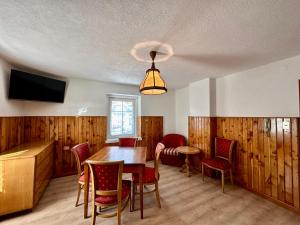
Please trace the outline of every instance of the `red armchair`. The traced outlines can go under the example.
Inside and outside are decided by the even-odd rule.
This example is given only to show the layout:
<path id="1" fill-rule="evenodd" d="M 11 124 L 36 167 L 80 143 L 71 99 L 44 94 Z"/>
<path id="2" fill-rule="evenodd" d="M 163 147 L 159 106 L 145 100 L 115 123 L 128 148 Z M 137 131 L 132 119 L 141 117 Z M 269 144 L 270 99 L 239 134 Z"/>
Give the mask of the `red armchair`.
<path id="1" fill-rule="evenodd" d="M 186 140 L 184 136 L 177 134 L 169 134 L 164 136 L 161 142 L 165 145 L 165 149 L 161 152 L 161 156 L 160 157 L 162 164 L 164 164 L 176 166 L 181 167 L 184 162 L 184 157 L 183 157 L 174 149 L 180 146 L 185 146 L 186 144 Z"/>
<path id="2" fill-rule="evenodd" d="M 215 140 L 215 158 L 205 159 L 202 162 L 202 172 L 203 182 L 204 180 L 204 168 L 205 166 L 210 168 L 221 172 L 222 178 L 222 190 L 224 194 L 224 174 L 229 171 L 230 175 L 231 183 L 233 183 L 232 168 L 233 168 L 232 161 L 232 157 L 233 149 L 236 141 L 223 138 L 216 137 Z"/>

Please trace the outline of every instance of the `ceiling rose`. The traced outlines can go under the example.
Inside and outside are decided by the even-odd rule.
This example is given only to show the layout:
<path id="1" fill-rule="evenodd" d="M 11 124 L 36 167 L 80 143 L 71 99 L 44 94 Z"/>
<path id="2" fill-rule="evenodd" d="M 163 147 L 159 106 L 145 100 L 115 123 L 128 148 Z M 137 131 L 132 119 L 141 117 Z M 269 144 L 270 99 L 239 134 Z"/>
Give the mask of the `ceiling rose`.
<path id="1" fill-rule="evenodd" d="M 174 53 L 171 45 L 157 41 L 145 41 L 147 42 L 142 42 L 138 43 L 132 48 L 130 52 L 133 57 L 138 61 L 151 63 L 152 61 L 149 57 L 149 52 L 152 51 L 156 51 L 157 53 L 156 57 L 155 58 L 155 62 L 160 62 L 168 60 Z"/>

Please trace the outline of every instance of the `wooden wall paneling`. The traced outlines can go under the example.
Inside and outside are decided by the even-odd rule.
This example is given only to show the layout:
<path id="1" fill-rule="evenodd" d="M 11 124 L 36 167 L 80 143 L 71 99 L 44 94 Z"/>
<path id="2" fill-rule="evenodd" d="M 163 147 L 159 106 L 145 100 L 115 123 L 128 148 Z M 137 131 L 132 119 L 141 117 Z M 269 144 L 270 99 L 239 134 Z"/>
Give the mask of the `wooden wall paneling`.
<path id="1" fill-rule="evenodd" d="M 252 180 L 253 184 L 253 188 L 257 193 L 259 190 L 259 171 L 258 167 L 259 162 L 258 161 L 259 157 L 258 140 L 258 132 L 259 134 L 258 127 L 258 118 L 253 118 L 252 129 L 253 127 L 252 136 L 253 140 L 252 145 L 252 159 L 253 163 L 252 174 L 253 179 Z"/>
<path id="2" fill-rule="evenodd" d="M 6 133 L 7 131 L 5 122 L 4 118 L 1 118 L 0 121 L 0 127 L 1 125 L 0 130 L 0 152 L 4 152 L 6 150 L 5 145 L 6 147 L 5 141 L 6 143 L 6 135 L 7 137 Z"/>
<path id="3" fill-rule="evenodd" d="M 241 162 L 239 163 L 234 163 L 234 169 L 235 167 L 234 173 L 235 177 L 241 181 L 244 175 L 243 172 L 243 163 L 242 163 L 244 159 L 243 156 L 243 148 L 242 144 L 243 138 L 243 119 L 241 118 L 237 118 L 237 123 L 235 127 L 236 134 L 235 135 L 235 140 L 237 141 L 235 150 L 234 154 L 235 160 L 234 162 Z"/>
<path id="4" fill-rule="evenodd" d="M 56 141 L 55 154 L 55 176 L 62 176 L 67 174 L 71 174 L 75 172 L 75 162 L 73 156 L 67 147 L 71 147 L 76 144 L 88 141 L 91 145 L 91 153 L 93 153 L 100 149 L 104 146 L 106 139 L 107 121 L 106 117 L 98 116 L 84 116 L 80 117 L 70 116 L 29 116 L 27 117 L 14 117 L 0 118 L 0 139 L 0 151 L 4 151 L 8 149 L 24 142 L 46 141 L 54 139 Z M 141 127 L 143 134 L 143 140 L 139 145 L 147 146 L 149 150 L 148 159 L 149 160 L 153 159 L 156 145 L 163 137 L 163 117 L 159 116 L 148 116 L 146 117 L 141 117 Z M 201 140 L 201 144 L 204 149 L 208 149 L 209 143 L 205 142 L 209 133 L 203 133 Z M 203 119 L 201 126 L 207 130 L 210 125 L 208 120 L 204 121 Z"/>
<path id="5" fill-rule="evenodd" d="M 200 148 L 201 152 L 201 158 L 207 158 L 211 157 L 212 151 L 214 147 L 214 138 L 217 134 L 217 131 L 221 131 L 216 127 L 217 123 L 217 118 L 211 117 L 203 117 L 189 116 L 188 121 L 188 141 L 190 146 L 192 146 Z M 192 161 L 194 165 L 197 169 L 201 170 L 201 169 L 198 157 L 194 157 Z M 211 172 L 208 168 L 206 172 L 209 175 L 211 175 Z"/>
<path id="6" fill-rule="evenodd" d="M 248 160 L 247 165 L 248 173 L 247 171 L 248 177 L 248 188 L 253 188 L 253 151 L 252 147 L 253 143 L 253 119 L 251 118 L 247 118 L 247 138 L 247 158 Z"/>
<path id="7" fill-rule="evenodd" d="M 233 118 L 221 117 L 217 119 L 217 135 L 223 137 L 236 140 L 237 142 L 235 163 L 236 165 L 235 181 L 242 186 L 259 194 L 267 196 L 275 201 L 291 206 L 299 210 L 300 206 L 299 187 L 299 118 Z M 271 127 L 269 133 L 265 128 L 265 121 L 270 120 Z M 284 129 L 283 122 L 290 123 L 290 129 Z M 191 123 L 189 126 L 194 127 Z M 190 123 L 194 122 L 191 119 Z"/>
<path id="8" fill-rule="evenodd" d="M 41 141 L 45 141 L 47 127 L 46 118 L 44 117 L 40 117 L 40 118 L 39 122 L 40 120 L 39 127 L 40 139 Z"/>
<path id="9" fill-rule="evenodd" d="M 285 201 L 284 184 L 284 177 L 285 173 L 284 160 L 283 135 L 282 118 L 277 118 L 277 153 L 278 171 L 278 177 L 277 181 L 278 187 L 278 198 L 279 200 L 284 202 Z"/>
<path id="10" fill-rule="evenodd" d="M 58 136 L 58 126 L 59 128 L 58 121 L 58 117 L 54 117 L 53 120 L 53 135 L 55 142 L 54 162 L 54 172 L 55 176 L 57 176 L 61 170 L 61 164 L 59 163 L 61 160 L 61 156 L 60 147 L 62 146 L 59 146 L 60 144 Z"/>
<path id="11" fill-rule="evenodd" d="M 151 119 L 153 118 L 148 118 L 149 120 L 148 126 L 149 130 L 147 130 L 147 134 L 146 134 L 148 138 L 147 146 L 148 148 L 147 156 L 147 160 L 151 160 L 153 157 L 153 151 L 152 147 L 153 149 L 152 141 L 151 141 L 153 138 L 153 123 L 155 123 L 155 120 Z"/>
<path id="12" fill-rule="evenodd" d="M 283 136 L 284 141 L 283 145 L 284 151 L 284 172 L 285 170 L 284 177 L 284 181 L 285 187 L 284 191 L 285 195 L 285 201 L 290 204 L 292 205 L 293 203 L 293 194 L 292 185 L 293 187 L 292 180 L 292 160 L 291 156 L 292 152 L 291 143 L 291 122 L 290 118 L 284 118 L 283 121 L 289 124 L 289 129 L 283 129 Z"/>
<path id="13" fill-rule="evenodd" d="M 278 156 L 277 145 L 277 131 L 276 118 L 271 118 L 271 123 L 270 142 L 270 156 L 269 156 L 271 159 L 271 190 L 272 198 L 277 199 L 278 193 L 278 175 L 277 177 L 278 171 L 278 165 L 277 160 Z"/>
<path id="14" fill-rule="evenodd" d="M 271 182 L 272 177 L 271 172 L 271 165 L 272 167 L 271 160 L 271 140 L 271 132 L 268 132 L 264 130 L 263 138 L 264 146 L 264 164 L 265 168 L 264 175 L 264 188 L 265 186 L 264 194 L 268 195 L 266 196 L 271 196 L 272 190 L 272 180 Z M 263 121 L 264 125 L 267 119 L 264 118 Z"/>
<path id="15" fill-rule="evenodd" d="M 24 142 L 24 118 L 22 117 L 1 117 L 0 120 L 0 153 L 5 151 L 18 145 Z"/>
<path id="16" fill-rule="evenodd" d="M 163 117 L 159 116 L 143 116 L 140 118 L 141 124 L 141 134 L 142 140 L 138 142 L 138 146 L 146 146 L 147 148 L 147 160 L 152 160 L 154 159 L 155 151 L 156 146 L 158 142 L 162 140 L 163 134 Z"/>
<path id="17" fill-rule="evenodd" d="M 263 193 L 265 193 L 265 164 L 264 145 L 264 118 L 258 118 L 258 158 L 258 181 L 259 183 L 258 192 Z"/>
<path id="18" fill-rule="evenodd" d="M 299 119 L 297 118 L 292 118 L 291 126 L 293 127 L 291 128 L 292 134 L 292 160 L 293 186 L 293 203 L 295 207 L 300 209 L 300 197 L 299 178 L 299 132 Z"/>
<path id="19" fill-rule="evenodd" d="M 242 146 L 243 161 L 242 159 L 243 165 L 243 176 L 242 180 L 238 181 L 244 186 L 247 187 L 249 185 L 248 174 L 248 168 L 249 164 L 248 159 L 248 146 L 247 144 L 248 140 L 247 123 L 247 118 L 243 118 L 243 139 Z M 227 138 L 226 136 L 223 137 Z"/>

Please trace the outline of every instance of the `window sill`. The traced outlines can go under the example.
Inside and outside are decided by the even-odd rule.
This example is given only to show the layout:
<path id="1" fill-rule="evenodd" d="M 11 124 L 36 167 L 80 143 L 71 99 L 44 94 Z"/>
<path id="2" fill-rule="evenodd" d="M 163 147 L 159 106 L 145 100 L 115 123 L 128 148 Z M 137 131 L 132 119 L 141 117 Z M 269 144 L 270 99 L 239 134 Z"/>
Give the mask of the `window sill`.
<path id="1" fill-rule="evenodd" d="M 107 144 L 116 143 L 118 143 L 119 139 L 117 138 L 111 138 L 113 139 L 108 139 L 104 142 Z M 139 142 L 140 141 L 142 140 L 142 137 L 139 137 L 137 138 Z"/>

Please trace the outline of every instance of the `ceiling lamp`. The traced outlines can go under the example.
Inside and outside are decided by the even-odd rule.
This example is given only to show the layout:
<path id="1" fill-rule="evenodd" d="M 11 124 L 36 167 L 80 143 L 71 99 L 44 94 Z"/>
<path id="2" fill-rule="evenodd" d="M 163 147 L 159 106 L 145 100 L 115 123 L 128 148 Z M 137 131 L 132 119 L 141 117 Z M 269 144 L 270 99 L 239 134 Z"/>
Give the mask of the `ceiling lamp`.
<path id="1" fill-rule="evenodd" d="M 157 52 L 155 51 L 151 51 L 150 54 L 150 56 L 152 60 L 152 67 L 146 71 L 145 79 L 144 79 L 140 85 L 140 91 L 142 94 L 149 95 L 156 95 L 163 94 L 167 92 L 167 90 L 165 82 L 161 77 L 160 72 L 159 70 L 155 68 L 155 65 L 154 60 L 156 56 Z"/>

